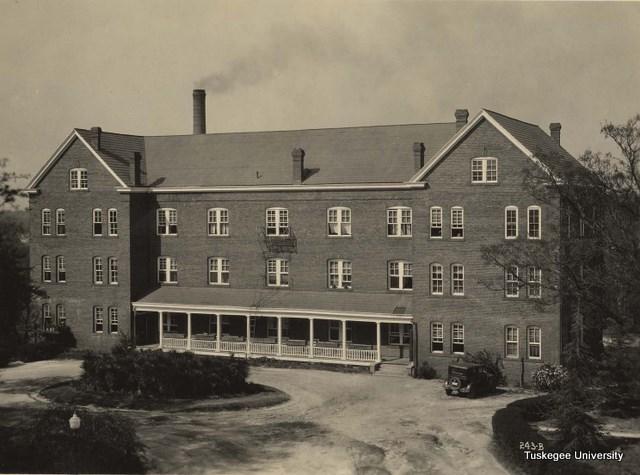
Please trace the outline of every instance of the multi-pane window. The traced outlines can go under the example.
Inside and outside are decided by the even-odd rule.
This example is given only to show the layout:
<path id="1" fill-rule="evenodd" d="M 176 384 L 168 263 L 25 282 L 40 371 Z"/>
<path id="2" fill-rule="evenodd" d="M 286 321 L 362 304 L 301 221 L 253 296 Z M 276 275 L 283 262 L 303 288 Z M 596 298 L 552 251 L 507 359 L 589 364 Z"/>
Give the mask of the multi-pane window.
<path id="1" fill-rule="evenodd" d="M 103 233 L 103 218 L 101 209 L 94 209 L 92 212 L 93 234 L 95 236 L 101 236 Z"/>
<path id="2" fill-rule="evenodd" d="M 86 169 L 82 168 L 75 168 L 70 170 L 70 190 L 88 190 L 88 174 Z"/>
<path id="3" fill-rule="evenodd" d="M 443 266 L 437 263 L 435 263 L 430 265 L 430 287 L 432 295 L 443 295 Z"/>
<path id="4" fill-rule="evenodd" d="M 464 266 L 460 264 L 453 264 L 451 267 L 451 273 L 452 277 L 451 286 L 452 295 L 460 296 L 464 294 Z"/>
<path id="5" fill-rule="evenodd" d="M 464 238 L 464 211 L 462 207 L 455 207 L 451 208 L 451 239 L 460 239 Z"/>
<path id="6" fill-rule="evenodd" d="M 161 208 L 157 210 L 157 235 L 177 235 L 177 210 L 170 208 Z"/>
<path id="7" fill-rule="evenodd" d="M 51 221 L 52 217 L 50 209 L 44 209 L 42 210 L 41 219 L 41 225 L 42 235 L 51 235 Z"/>
<path id="8" fill-rule="evenodd" d="M 328 208 L 327 214 L 328 236 L 351 236 L 351 211 L 349 208 L 341 207 Z"/>
<path id="9" fill-rule="evenodd" d="M 541 239 L 541 208 L 538 206 L 530 206 L 527 210 L 528 214 L 527 229 L 527 237 L 530 239 Z"/>
<path id="10" fill-rule="evenodd" d="M 52 317 L 51 318 L 50 304 L 46 303 L 42 305 L 42 315 L 43 329 L 48 332 L 52 331 L 54 328 Z"/>
<path id="11" fill-rule="evenodd" d="M 175 315 L 166 314 L 163 319 L 163 332 L 168 333 L 177 333 L 179 330 L 179 323 Z M 222 318 L 224 322 L 224 317 L 222 317 Z M 224 328 L 224 323 L 223 326 Z"/>
<path id="12" fill-rule="evenodd" d="M 108 209 L 108 230 L 109 236 L 118 236 L 118 218 L 117 209 Z"/>
<path id="13" fill-rule="evenodd" d="M 328 286 L 332 289 L 352 289 L 352 262 L 347 260 L 340 260 L 330 260 L 328 264 Z"/>
<path id="14" fill-rule="evenodd" d="M 57 209 L 56 212 L 56 234 L 59 235 L 65 235 L 66 233 L 65 214 L 65 210 L 63 209 Z"/>
<path id="15" fill-rule="evenodd" d="M 220 208 L 212 208 L 207 211 L 208 235 L 213 236 L 229 236 L 229 213 L 228 209 Z"/>
<path id="16" fill-rule="evenodd" d="M 65 263 L 64 256 L 57 256 L 56 259 L 56 270 L 57 278 L 56 280 L 61 283 L 67 282 L 66 281 L 66 276 Z"/>
<path id="17" fill-rule="evenodd" d="M 391 290 L 412 290 L 412 263 L 404 261 L 390 261 L 388 265 L 388 288 Z"/>
<path id="18" fill-rule="evenodd" d="M 42 259 L 42 278 L 43 282 L 51 282 L 52 280 L 52 275 L 51 260 L 50 256 L 43 256 Z"/>
<path id="19" fill-rule="evenodd" d="M 442 238 L 442 207 L 430 207 L 430 238 Z"/>
<path id="20" fill-rule="evenodd" d="M 388 236 L 404 236 L 408 237 L 412 235 L 412 212 L 411 208 L 405 207 L 395 207 L 387 209 L 387 226 Z"/>
<path id="21" fill-rule="evenodd" d="M 516 239 L 518 236 L 518 208 L 515 206 L 509 206 L 505 208 L 505 239 Z"/>
<path id="22" fill-rule="evenodd" d="M 288 210 L 283 208 L 270 208 L 266 210 L 266 234 L 270 236 L 289 236 L 289 221 Z"/>
<path id="23" fill-rule="evenodd" d="M 411 343 L 411 324 L 389 324 L 388 343 L 391 345 L 407 345 Z"/>
<path id="24" fill-rule="evenodd" d="M 267 318 L 267 337 L 277 337 L 278 332 L 277 325 L 278 319 L 274 317 L 269 317 L 271 318 Z M 285 318 L 281 318 L 281 335 L 286 338 L 289 334 L 289 319 Z"/>
<path id="25" fill-rule="evenodd" d="M 541 359 L 541 329 L 538 327 L 529 327 L 527 330 L 527 340 L 528 354 L 528 358 L 533 359 Z"/>
<path id="26" fill-rule="evenodd" d="M 452 353 L 459 353 L 464 354 L 464 328 L 463 324 L 458 323 L 454 323 L 451 328 L 452 334 Z"/>
<path id="27" fill-rule="evenodd" d="M 444 351 L 444 337 L 443 324 L 439 322 L 433 322 L 431 325 L 431 351 L 434 352 L 440 353 Z"/>
<path id="28" fill-rule="evenodd" d="M 57 325 L 61 327 L 66 325 L 66 313 L 65 308 L 63 304 L 58 304 L 56 307 L 56 319 Z"/>
<path id="29" fill-rule="evenodd" d="M 472 159 L 472 183 L 497 183 L 498 176 L 497 163 L 497 158 L 489 157 L 482 157 Z"/>
<path id="30" fill-rule="evenodd" d="M 93 331 L 96 333 L 103 333 L 104 327 L 104 311 L 103 307 L 94 307 L 93 312 Z"/>
<path id="31" fill-rule="evenodd" d="M 278 259 L 267 259 L 267 286 L 284 287 L 289 286 L 289 260 L 277 258 Z"/>
<path id="32" fill-rule="evenodd" d="M 208 283 L 214 285 L 229 285 L 229 260 L 225 258 L 217 257 L 210 257 L 208 260 Z"/>
<path id="33" fill-rule="evenodd" d="M 110 307 L 109 310 L 109 332 L 113 334 L 119 333 L 118 332 L 119 321 L 118 314 L 118 309 L 115 307 Z"/>
<path id="34" fill-rule="evenodd" d="M 340 321 L 331 320 L 329 323 L 328 337 L 329 341 L 342 341 L 342 322 Z M 352 327 L 351 322 L 346 322 L 346 341 L 352 341 Z"/>
<path id="35" fill-rule="evenodd" d="M 93 276 L 95 284 L 103 284 L 104 280 L 104 272 L 103 261 L 102 257 L 93 257 Z"/>
<path id="36" fill-rule="evenodd" d="M 175 258 L 169 257 L 158 257 L 158 283 L 177 283 L 178 277 L 177 263 Z"/>
<path id="37" fill-rule="evenodd" d="M 518 358 L 519 354 L 519 331 L 517 327 L 513 326 L 507 326 L 505 329 L 505 358 Z"/>
<path id="38" fill-rule="evenodd" d="M 109 283 L 113 285 L 119 284 L 118 283 L 118 262 L 117 258 L 111 257 L 108 260 L 108 267 Z"/>
<path id="39" fill-rule="evenodd" d="M 540 298 L 541 296 L 542 285 L 541 274 L 541 269 L 537 267 L 529 266 L 527 274 L 527 292 L 529 298 Z"/>
<path id="40" fill-rule="evenodd" d="M 519 270 L 517 266 L 510 266 L 505 269 L 505 293 L 506 297 L 519 297 L 519 280 L 518 273 L 519 275 Z"/>

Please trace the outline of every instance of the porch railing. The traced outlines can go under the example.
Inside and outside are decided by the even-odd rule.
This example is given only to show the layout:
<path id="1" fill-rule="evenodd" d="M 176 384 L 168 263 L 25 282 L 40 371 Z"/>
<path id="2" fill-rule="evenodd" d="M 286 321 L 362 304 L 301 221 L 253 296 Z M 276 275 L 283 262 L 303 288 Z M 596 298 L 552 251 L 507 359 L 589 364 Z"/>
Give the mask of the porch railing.
<path id="1" fill-rule="evenodd" d="M 162 341 L 163 347 L 167 348 L 176 349 L 187 349 L 187 339 L 181 338 L 168 337 L 164 337 Z"/>
<path id="2" fill-rule="evenodd" d="M 313 353 L 314 353 L 314 357 L 332 359 L 342 359 L 343 355 L 342 348 L 332 347 L 314 346 Z"/>
<path id="3" fill-rule="evenodd" d="M 281 354 L 286 356 L 303 357 L 309 357 L 309 347 L 305 345 L 292 345 L 282 344 L 281 347 Z"/>
<path id="4" fill-rule="evenodd" d="M 278 355 L 278 345 L 269 343 L 256 343 L 250 342 L 250 352 L 252 353 L 266 355 Z"/>
<path id="5" fill-rule="evenodd" d="M 191 349 L 195 351 L 202 351 L 217 352 L 217 342 L 214 340 L 192 339 L 191 345 Z"/>
<path id="6" fill-rule="evenodd" d="M 241 353 L 245 353 L 247 349 L 247 345 L 246 342 L 226 341 L 220 341 L 221 345 L 220 351 L 222 352 Z"/>

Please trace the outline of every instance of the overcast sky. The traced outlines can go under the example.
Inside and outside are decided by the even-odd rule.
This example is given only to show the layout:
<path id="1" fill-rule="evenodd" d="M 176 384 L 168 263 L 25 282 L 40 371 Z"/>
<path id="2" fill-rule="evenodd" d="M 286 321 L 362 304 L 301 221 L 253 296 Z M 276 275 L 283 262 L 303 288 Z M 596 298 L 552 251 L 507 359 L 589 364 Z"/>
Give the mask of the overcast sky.
<path id="1" fill-rule="evenodd" d="M 33 175 L 74 127 L 101 126 L 104 130 L 151 135 L 191 133 L 193 87 L 207 88 L 208 132 L 270 130 L 452 121 L 455 108 L 468 108 L 472 116 L 484 107 L 540 125 L 546 132 L 549 122 L 562 122 L 562 144 L 576 156 L 588 148 L 606 149 L 598 130 L 605 119 L 621 123 L 640 110 L 640 3 L 444 3 L 393 1 L 113 1 L 45 1 L 0 0 L 0 157 L 8 157 L 16 171 Z"/>

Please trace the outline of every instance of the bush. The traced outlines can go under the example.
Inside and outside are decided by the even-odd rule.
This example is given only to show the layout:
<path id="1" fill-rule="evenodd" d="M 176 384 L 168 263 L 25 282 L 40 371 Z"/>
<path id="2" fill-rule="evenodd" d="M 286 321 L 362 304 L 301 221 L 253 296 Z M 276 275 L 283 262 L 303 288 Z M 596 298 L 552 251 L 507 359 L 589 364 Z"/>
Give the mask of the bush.
<path id="1" fill-rule="evenodd" d="M 466 353 L 463 357 L 463 361 L 471 363 L 480 364 L 486 366 L 491 374 L 496 378 L 497 385 L 506 385 L 506 378 L 503 371 L 504 367 L 501 355 L 492 353 L 487 350 L 482 350 L 476 353 Z"/>
<path id="2" fill-rule="evenodd" d="M 568 377 L 568 371 L 561 365 L 554 365 L 546 363 L 533 373 L 532 378 L 535 388 L 541 391 L 555 391 L 561 389 L 566 382 Z"/>
<path id="3" fill-rule="evenodd" d="M 425 379 L 429 380 L 437 378 L 438 376 L 436 369 L 431 366 L 427 361 L 423 361 L 416 373 L 416 377 L 419 379 Z"/>
<path id="4" fill-rule="evenodd" d="M 57 356 L 64 351 L 64 347 L 59 342 L 44 340 L 34 343 L 28 343 L 22 346 L 18 350 L 18 357 L 21 361 L 28 362 L 51 359 Z"/>
<path id="5" fill-rule="evenodd" d="M 129 351 L 122 347 L 118 347 L 109 354 L 98 354 L 90 352 L 86 354 L 82 365 L 84 372 L 81 378 L 82 385 L 89 390 L 104 392 L 122 392 L 148 398 L 168 399 L 173 398 L 200 398 L 216 395 L 222 396 L 242 393 L 247 387 L 248 365 L 245 360 L 229 358 L 219 358 L 199 356 L 189 353 L 183 353 L 155 351 Z"/>
<path id="6" fill-rule="evenodd" d="M 0 368 L 6 367 L 9 363 L 12 356 L 12 352 L 7 348 L 0 347 Z"/>
<path id="7" fill-rule="evenodd" d="M 65 350 L 71 348 L 75 348 L 77 343 L 74 335 L 69 327 L 65 325 L 58 327 L 56 332 L 50 333 L 45 333 L 44 336 L 45 341 L 48 341 L 59 344 Z"/>

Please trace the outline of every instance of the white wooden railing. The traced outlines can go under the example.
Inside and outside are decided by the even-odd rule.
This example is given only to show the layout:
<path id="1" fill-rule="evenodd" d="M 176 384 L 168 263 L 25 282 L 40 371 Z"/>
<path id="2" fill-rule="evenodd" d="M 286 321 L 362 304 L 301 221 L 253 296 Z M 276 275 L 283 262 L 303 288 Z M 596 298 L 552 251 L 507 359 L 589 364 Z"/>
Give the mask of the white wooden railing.
<path id="1" fill-rule="evenodd" d="M 162 341 L 162 345 L 164 348 L 179 349 L 187 349 L 187 339 L 183 338 L 163 337 Z"/>
<path id="2" fill-rule="evenodd" d="M 214 340 L 192 339 L 191 344 L 191 349 L 195 351 L 212 352 L 217 352 L 217 342 Z"/>
<path id="3" fill-rule="evenodd" d="M 305 345 L 289 345 L 283 344 L 281 347 L 281 355 L 300 357 L 309 357 L 309 347 Z"/>
<path id="4" fill-rule="evenodd" d="M 241 353 L 245 353 L 247 348 L 246 342 L 226 341 L 221 341 L 221 346 L 220 351 L 222 352 Z"/>
<path id="5" fill-rule="evenodd" d="M 278 355 L 278 345 L 269 343 L 256 343 L 250 342 L 250 352 L 255 354 L 264 355 Z"/>
<path id="6" fill-rule="evenodd" d="M 330 347 L 314 346 L 313 351 L 313 355 L 318 358 L 337 359 L 342 359 L 343 355 L 342 352 L 342 348 Z"/>
<path id="7" fill-rule="evenodd" d="M 378 354 L 377 350 L 361 349 L 353 349 L 347 348 L 347 360 L 362 361 L 369 361 L 373 362 L 378 360 Z"/>

